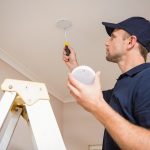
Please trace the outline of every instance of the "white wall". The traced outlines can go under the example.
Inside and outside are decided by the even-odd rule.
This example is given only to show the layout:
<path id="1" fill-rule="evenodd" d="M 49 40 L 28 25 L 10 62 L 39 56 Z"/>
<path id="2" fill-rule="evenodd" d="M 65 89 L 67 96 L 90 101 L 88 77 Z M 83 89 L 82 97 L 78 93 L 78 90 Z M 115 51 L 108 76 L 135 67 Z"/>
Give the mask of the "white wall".
<path id="1" fill-rule="evenodd" d="M 100 144 L 102 143 L 103 131 L 104 131 L 103 127 L 91 114 L 87 112 L 77 104 L 75 103 L 77 102 L 72 102 L 70 103 L 65 103 L 63 106 L 63 133 L 64 141 L 68 150 L 88 150 L 88 145 L 95 144 Z"/>
<path id="2" fill-rule="evenodd" d="M 11 66 L 5 63 L 5 62 L 0 59 L 0 85 L 3 83 L 4 79 L 9 78 L 23 80 L 28 80 L 26 77 L 21 74 L 11 67 L 9 67 Z M 0 95 L 2 95 L 2 91 L 0 89 Z"/>

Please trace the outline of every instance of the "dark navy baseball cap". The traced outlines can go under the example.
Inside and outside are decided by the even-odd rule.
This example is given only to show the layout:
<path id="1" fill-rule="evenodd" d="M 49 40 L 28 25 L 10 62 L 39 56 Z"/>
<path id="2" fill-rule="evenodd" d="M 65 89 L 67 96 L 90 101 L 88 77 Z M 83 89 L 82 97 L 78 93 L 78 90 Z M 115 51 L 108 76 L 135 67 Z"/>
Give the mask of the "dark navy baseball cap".
<path id="1" fill-rule="evenodd" d="M 123 21 L 118 23 L 114 23 L 102 22 L 103 26 L 104 25 L 109 36 L 111 36 L 111 35 L 115 28 L 116 29 L 122 29 L 129 33 L 129 34 L 134 35 L 137 37 L 139 43 L 144 46 L 147 50 L 149 53 L 150 51 L 150 21 L 142 17 L 132 17 L 130 18 L 129 18 Z"/>

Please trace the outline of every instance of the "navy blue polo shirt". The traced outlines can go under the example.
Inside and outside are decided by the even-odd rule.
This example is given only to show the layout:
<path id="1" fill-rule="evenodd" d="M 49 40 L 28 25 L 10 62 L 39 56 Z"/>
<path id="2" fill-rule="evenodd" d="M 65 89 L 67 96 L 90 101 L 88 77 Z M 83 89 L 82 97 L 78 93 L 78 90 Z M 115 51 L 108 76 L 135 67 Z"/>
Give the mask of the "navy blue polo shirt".
<path id="1" fill-rule="evenodd" d="M 150 129 L 150 63 L 145 63 L 140 65 L 133 68 L 127 72 L 122 74 L 117 80 L 115 87 L 111 90 L 105 91 L 103 91 L 103 94 L 104 98 L 111 107 L 122 116 L 130 122 L 136 125 L 141 126 L 145 128 Z M 118 150 L 119 148 L 117 145 L 106 130 L 105 130 L 104 134 L 103 145 L 103 150 Z M 117 125 L 116 128 L 117 130 Z"/>

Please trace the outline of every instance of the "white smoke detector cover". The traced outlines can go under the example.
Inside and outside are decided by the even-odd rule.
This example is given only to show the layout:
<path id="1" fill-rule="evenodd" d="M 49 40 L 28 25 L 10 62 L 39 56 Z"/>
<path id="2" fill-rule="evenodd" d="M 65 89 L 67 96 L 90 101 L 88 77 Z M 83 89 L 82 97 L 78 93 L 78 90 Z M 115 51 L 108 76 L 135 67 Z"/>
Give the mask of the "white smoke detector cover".
<path id="1" fill-rule="evenodd" d="M 95 71 L 91 68 L 88 66 L 78 66 L 80 67 L 76 67 L 76 68 L 72 70 L 72 74 L 76 80 L 77 80 L 85 84 L 92 84 L 94 82 L 95 78 Z"/>
<path id="2" fill-rule="evenodd" d="M 65 30 L 69 29 L 72 25 L 71 21 L 70 21 L 66 19 L 59 19 L 56 24 L 57 27 Z"/>

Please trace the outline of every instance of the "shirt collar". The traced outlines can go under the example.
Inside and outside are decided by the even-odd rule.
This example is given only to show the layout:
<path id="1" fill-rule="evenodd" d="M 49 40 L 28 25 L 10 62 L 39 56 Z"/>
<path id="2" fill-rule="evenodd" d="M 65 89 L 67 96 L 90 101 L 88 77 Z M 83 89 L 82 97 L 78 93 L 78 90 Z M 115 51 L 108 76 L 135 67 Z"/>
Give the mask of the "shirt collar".
<path id="1" fill-rule="evenodd" d="M 121 74 L 117 80 L 119 80 L 125 77 L 126 76 L 130 76 L 131 77 L 144 70 L 145 69 L 150 67 L 150 63 L 144 63 L 142 64 L 137 66 L 122 74 Z"/>

